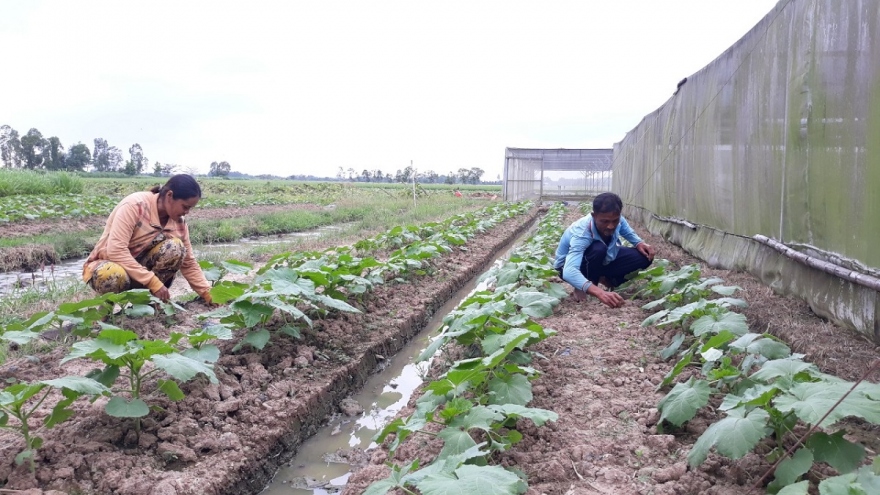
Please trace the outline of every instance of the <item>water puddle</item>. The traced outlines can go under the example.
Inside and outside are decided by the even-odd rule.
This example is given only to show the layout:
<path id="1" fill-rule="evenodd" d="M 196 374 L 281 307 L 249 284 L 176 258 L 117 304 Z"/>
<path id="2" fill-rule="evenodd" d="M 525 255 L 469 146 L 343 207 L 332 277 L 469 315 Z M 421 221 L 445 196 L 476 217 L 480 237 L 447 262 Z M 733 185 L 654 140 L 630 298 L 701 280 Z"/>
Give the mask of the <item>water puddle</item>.
<path id="1" fill-rule="evenodd" d="M 80 277 L 82 273 L 82 267 L 88 257 L 83 257 L 65 260 L 57 264 L 47 266 L 38 271 L 16 271 L 0 273 L 0 296 L 13 295 L 17 291 L 35 288 L 42 290 L 50 288 L 55 284 Z M 276 235 L 245 238 L 233 243 L 224 243 L 200 245 L 193 248 L 197 259 L 209 256 L 228 257 L 234 257 L 235 253 L 258 246 L 281 244 L 297 239 L 309 237 L 317 237 L 342 230 L 346 225 L 328 225 L 307 231 Z"/>
<path id="2" fill-rule="evenodd" d="M 478 283 L 481 273 L 468 282 L 441 307 L 436 312 L 423 331 L 394 356 L 388 359 L 382 370 L 369 378 L 359 393 L 350 396 L 364 412 L 354 418 L 336 414 L 313 436 L 302 443 L 293 459 L 278 471 L 261 495 L 327 495 L 337 493 L 343 489 L 352 471 L 352 464 L 367 464 L 371 455 L 370 450 L 378 446 L 372 440 L 376 433 L 396 416 L 399 411 L 405 407 L 413 393 L 423 382 L 432 360 L 414 364 L 415 359 L 436 335 L 444 317 L 475 291 L 484 290 L 488 281 Z M 524 235 L 509 244 L 505 253 L 496 260 L 492 266 L 500 264 L 509 257 L 509 252 Z"/>

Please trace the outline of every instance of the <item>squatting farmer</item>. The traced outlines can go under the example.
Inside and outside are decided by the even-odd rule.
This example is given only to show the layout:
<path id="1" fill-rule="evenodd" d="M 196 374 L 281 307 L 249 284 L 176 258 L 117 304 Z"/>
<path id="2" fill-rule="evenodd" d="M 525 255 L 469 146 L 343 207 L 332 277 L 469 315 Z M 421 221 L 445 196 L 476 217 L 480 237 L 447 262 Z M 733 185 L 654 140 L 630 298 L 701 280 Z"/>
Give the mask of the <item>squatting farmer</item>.
<path id="1" fill-rule="evenodd" d="M 162 187 L 156 186 L 148 191 L 134 193 L 124 198 L 113 210 L 107 220 L 103 233 L 83 267 L 83 280 L 99 293 L 120 292 L 134 288 L 147 288 L 158 298 L 167 302 L 170 297 L 169 289 L 177 272 L 181 271 L 191 288 L 207 302 L 211 302 L 209 291 L 210 285 L 203 274 L 193 254 L 188 228 L 184 217 L 201 199 L 201 187 L 191 175 L 180 174 L 171 177 Z"/>
<path id="2" fill-rule="evenodd" d="M 620 197 L 613 193 L 607 192 L 594 197 L 592 213 L 577 220 L 565 230 L 559 244 L 554 265 L 561 277 L 575 288 L 575 296 L 577 300 L 584 300 L 587 294 L 592 295 L 611 308 L 621 307 L 624 303 L 624 299 L 612 289 L 623 283 L 628 274 L 648 267 L 654 259 L 655 249 L 639 237 L 621 214 L 623 205 Z M 623 247 L 619 240 L 621 236 L 636 248 Z M 602 290 L 600 283 L 611 290 Z"/>

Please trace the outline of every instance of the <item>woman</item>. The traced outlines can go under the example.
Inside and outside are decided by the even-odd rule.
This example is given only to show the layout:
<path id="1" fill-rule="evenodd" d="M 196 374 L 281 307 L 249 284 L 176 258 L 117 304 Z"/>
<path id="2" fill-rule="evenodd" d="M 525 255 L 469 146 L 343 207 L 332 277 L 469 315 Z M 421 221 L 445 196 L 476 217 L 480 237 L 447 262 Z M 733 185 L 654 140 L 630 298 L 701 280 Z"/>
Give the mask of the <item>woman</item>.
<path id="1" fill-rule="evenodd" d="M 114 209 L 108 218 L 102 235 L 83 267 L 83 280 L 99 293 L 120 292 L 134 288 L 148 288 L 153 295 L 166 302 L 171 298 L 168 290 L 178 270 L 182 272 L 192 289 L 207 302 L 211 302 L 209 291 L 210 285 L 204 276 L 193 254 L 184 217 L 201 199 L 201 188 L 193 177 L 184 173 L 171 177 L 163 187 L 155 186 L 149 191 L 133 193 L 122 200 Z"/>

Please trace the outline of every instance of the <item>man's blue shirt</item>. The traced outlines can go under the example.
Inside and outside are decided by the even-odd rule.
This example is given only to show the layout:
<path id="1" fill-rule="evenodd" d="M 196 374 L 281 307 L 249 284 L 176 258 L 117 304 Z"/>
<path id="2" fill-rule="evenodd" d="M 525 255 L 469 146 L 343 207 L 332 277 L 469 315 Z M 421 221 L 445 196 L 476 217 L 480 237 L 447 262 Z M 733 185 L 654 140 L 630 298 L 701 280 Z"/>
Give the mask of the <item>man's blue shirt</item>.
<path id="1" fill-rule="evenodd" d="M 591 284 L 580 271 L 585 251 L 593 241 L 605 243 L 596 228 L 591 214 L 576 221 L 565 230 L 557 249 L 554 267 L 563 269 L 563 279 L 575 287 L 585 291 Z M 606 265 L 616 259 L 620 246 L 619 238 L 623 237 L 634 246 L 643 241 L 628 224 L 622 215 L 620 221 L 612 236 L 611 245 L 607 246 L 607 253 L 603 264 Z"/>

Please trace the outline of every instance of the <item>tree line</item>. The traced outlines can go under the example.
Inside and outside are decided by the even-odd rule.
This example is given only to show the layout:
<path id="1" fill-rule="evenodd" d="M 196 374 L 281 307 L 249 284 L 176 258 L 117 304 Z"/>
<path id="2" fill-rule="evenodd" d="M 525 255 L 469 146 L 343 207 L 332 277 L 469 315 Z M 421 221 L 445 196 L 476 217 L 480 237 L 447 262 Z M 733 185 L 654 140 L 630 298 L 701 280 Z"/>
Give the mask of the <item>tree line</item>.
<path id="1" fill-rule="evenodd" d="M 95 138 L 92 149 L 80 142 L 66 149 L 57 135 L 47 138 L 36 128 L 31 128 L 24 136 L 8 125 L 1 125 L 0 130 L 0 159 L 3 167 L 36 170 L 83 172 L 89 171 L 100 172 L 122 173 L 133 176 L 151 172 L 154 176 L 169 175 L 180 172 L 196 175 L 198 170 L 190 167 L 182 167 L 176 164 L 155 162 L 151 168 L 141 145 L 136 142 L 128 148 L 129 158 L 124 160 L 122 149 L 110 145 L 104 138 Z M 209 175 L 225 177 L 231 170 L 230 164 L 225 161 L 211 163 Z"/>
<path id="2" fill-rule="evenodd" d="M 402 170 L 398 169 L 394 174 L 390 172 L 384 173 L 379 169 L 371 170 L 365 169 L 358 173 L 352 166 L 347 169 L 339 166 L 336 179 L 363 182 L 409 183 L 414 179 L 422 183 L 469 184 L 478 184 L 485 172 L 479 167 L 466 168 L 459 168 L 457 172 L 452 172 L 442 175 L 432 170 L 418 172 L 411 165 Z"/>

